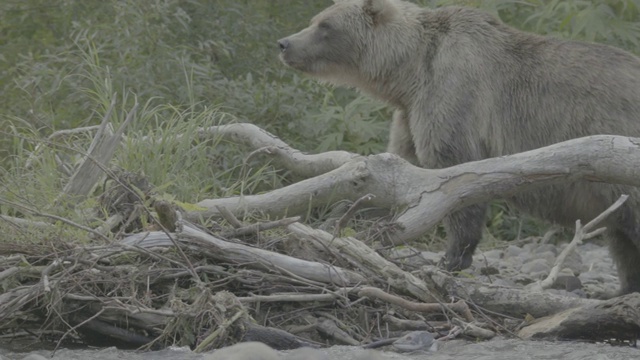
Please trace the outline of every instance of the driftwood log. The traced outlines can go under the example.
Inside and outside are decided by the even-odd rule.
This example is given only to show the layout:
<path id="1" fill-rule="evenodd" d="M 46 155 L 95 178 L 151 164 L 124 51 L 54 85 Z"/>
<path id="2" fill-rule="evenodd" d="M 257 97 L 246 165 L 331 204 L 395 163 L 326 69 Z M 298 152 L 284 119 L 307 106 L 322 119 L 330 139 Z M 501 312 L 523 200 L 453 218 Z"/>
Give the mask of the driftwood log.
<path id="1" fill-rule="evenodd" d="M 518 334 L 520 337 L 537 339 L 544 338 L 571 339 L 620 339 L 621 334 L 628 334 L 628 340 L 636 340 L 640 330 L 640 293 L 635 293 L 603 301 L 597 301 L 581 306 L 568 309 L 559 313 L 538 319 L 531 324 L 520 330 Z"/>
<path id="2" fill-rule="evenodd" d="M 367 205 L 385 208 L 406 208 L 395 220 L 396 226 L 386 233 L 393 242 L 399 244 L 423 235 L 440 221 L 446 214 L 471 204 L 504 197 L 539 186 L 581 179 L 640 186 L 640 139 L 621 136 L 601 135 L 580 138 L 517 154 L 467 163 L 443 169 L 425 169 L 414 166 L 394 155 L 386 153 L 364 157 L 335 152 L 313 155 L 305 155 L 283 143 L 274 136 L 250 124 L 235 124 L 204 129 L 204 133 L 230 135 L 235 139 L 267 150 L 291 171 L 306 175 L 312 174 L 316 176 L 264 194 L 204 200 L 197 203 L 205 210 L 186 213 L 186 218 L 194 221 L 203 217 L 220 217 L 219 207 L 223 207 L 239 217 L 249 212 L 260 212 L 272 217 L 301 215 L 311 206 L 327 205 L 341 199 L 357 200 L 369 194 L 374 194 Z"/>

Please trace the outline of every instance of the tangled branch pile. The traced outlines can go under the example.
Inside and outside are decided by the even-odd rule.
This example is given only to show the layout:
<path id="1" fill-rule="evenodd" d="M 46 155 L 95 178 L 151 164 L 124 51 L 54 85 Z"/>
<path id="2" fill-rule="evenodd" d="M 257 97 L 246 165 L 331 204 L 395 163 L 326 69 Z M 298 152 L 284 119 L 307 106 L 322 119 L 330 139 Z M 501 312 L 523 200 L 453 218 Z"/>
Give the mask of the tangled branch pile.
<path id="1" fill-rule="evenodd" d="M 466 322 L 474 320 L 464 301 L 452 304 L 424 304 L 403 299 L 400 295 L 409 294 L 422 301 L 434 301 L 426 283 L 387 260 L 356 239 L 334 238 L 329 234 L 295 222 L 287 226 L 289 231 L 271 230 L 281 236 L 266 236 L 256 232 L 247 234 L 247 228 L 221 229 L 211 234 L 180 219 L 175 233 L 159 231 L 143 232 L 104 246 L 70 246 L 58 240 L 45 245 L 1 249 L 3 253 L 20 254 L 2 257 L 0 278 L 6 289 L 0 297 L 0 316 L 3 332 L 13 337 L 39 335 L 55 340 L 96 341 L 96 335 L 105 335 L 136 346 L 190 345 L 203 350 L 238 341 L 261 340 L 277 348 L 290 348 L 311 343 L 338 343 L 354 345 L 400 335 L 401 331 L 410 329 L 448 330 L 452 326 L 443 320 L 460 317 Z M 219 234 L 240 233 L 233 241 L 223 239 Z M 430 325 L 424 320 L 438 320 Z M 297 219 L 278 223 L 285 225 Z"/>

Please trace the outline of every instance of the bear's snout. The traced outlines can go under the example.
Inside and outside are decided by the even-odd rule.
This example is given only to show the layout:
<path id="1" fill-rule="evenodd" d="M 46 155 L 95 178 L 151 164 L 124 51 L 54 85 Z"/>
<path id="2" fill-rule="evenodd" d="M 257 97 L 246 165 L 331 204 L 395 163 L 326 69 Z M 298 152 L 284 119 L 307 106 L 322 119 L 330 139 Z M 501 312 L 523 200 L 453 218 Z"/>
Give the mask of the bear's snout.
<path id="1" fill-rule="evenodd" d="M 286 38 L 284 39 L 282 39 L 278 40 L 278 44 L 281 52 L 285 52 L 289 47 L 290 45 L 290 41 Z"/>

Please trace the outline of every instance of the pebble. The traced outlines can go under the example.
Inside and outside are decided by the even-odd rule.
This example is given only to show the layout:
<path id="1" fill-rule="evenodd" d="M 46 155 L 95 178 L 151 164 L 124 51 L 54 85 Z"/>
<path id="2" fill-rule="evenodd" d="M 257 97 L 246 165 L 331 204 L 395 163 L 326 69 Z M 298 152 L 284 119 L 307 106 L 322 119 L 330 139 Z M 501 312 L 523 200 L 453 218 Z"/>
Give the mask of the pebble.
<path id="1" fill-rule="evenodd" d="M 399 352 L 425 352 L 430 351 L 434 352 L 437 351 L 439 342 L 434 338 L 433 334 L 427 331 L 413 331 L 400 338 L 393 342 L 392 346 Z"/>
<path id="2" fill-rule="evenodd" d="M 515 257 L 513 258 L 507 258 L 501 261 L 498 265 L 499 268 L 504 271 L 511 272 L 519 272 L 524 262 L 522 259 Z"/>
<path id="3" fill-rule="evenodd" d="M 426 265 L 437 265 L 440 261 L 444 255 L 443 251 L 439 253 L 426 251 L 422 251 L 420 254 L 421 259 L 425 262 Z"/>
<path id="4" fill-rule="evenodd" d="M 558 249 L 556 245 L 552 244 L 531 244 L 532 253 L 534 254 L 538 254 L 551 251 L 555 256 L 559 254 Z"/>
<path id="5" fill-rule="evenodd" d="M 516 257 L 521 255 L 524 251 L 522 248 L 514 245 L 509 245 L 505 251 L 505 253 L 504 251 L 506 257 Z"/>
<path id="6" fill-rule="evenodd" d="M 521 271 L 529 275 L 535 279 L 539 278 L 540 274 L 548 274 L 551 268 L 547 260 L 543 258 L 537 258 L 539 259 L 534 259 L 526 263 L 521 267 Z"/>
<path id="7" fill-rule="evenodd" d="M 535 257 L 537 259 L 544 259 L 549 266 L 553 266 L 555 262 L 556 258 L 556 253 L 551 251 L 544 251 L 536 254 Z"/>
<path id="8" fill-rule="evenodd" d="M 503 258 L 504 253 L 503 251 L 498 249 L 493 249 L 495 250 L 491 250 L 483 252 L 479 257 L 481 258 L 485 257 L 484 258 L 492 260 L 499 260 Z"/>
<path id="9" fill-rule="evenodd" d="M 566 267 L 561 270 L 560 271 L 558 275 L 561 276 L 577 276 L 577 275 L 571 268 L 567 267 Z"/>
<path id="10" fill-rule="evenodd" d="M 552 288 L 565 290 L 568 292 L 572 292 L 578 289 L 582 289 L 582 282 L 578 277 L 572 276 L 563 275 L 559 275 L 556 279 L 554 283 L 552 284 Z"/>

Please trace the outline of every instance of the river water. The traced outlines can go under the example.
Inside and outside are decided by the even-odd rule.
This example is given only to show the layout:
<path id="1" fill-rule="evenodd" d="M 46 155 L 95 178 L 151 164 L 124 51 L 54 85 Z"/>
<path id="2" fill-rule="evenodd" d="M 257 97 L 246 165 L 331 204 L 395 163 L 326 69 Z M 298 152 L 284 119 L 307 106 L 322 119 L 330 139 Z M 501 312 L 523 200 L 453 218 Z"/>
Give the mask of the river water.
<path id="1" fill-rule="evenodd" d="M 527 341 L 512 339 L 499 339 L 480 343 L 472 343 L 460 341 L 453 341 L 443 344 L 437 352 L 403 355 L 391 352 L 383 352 L 382 359 L 411 360 L 423 359 L 438 360 L 541 360 L 640 360 L 640 349 L 622 346 L 612 346 L 605 344 L 597 344 L 573 342 Z M 31 352 L 51 359 L 80 360 L 119 360 L 123 359 L 132 360 L 202 360 L 206 355 L 194 353 L 186 349 L 166 349 L 161 351 L 147 352 L 140 352 L 110 348 L 105 349 L 60 349 L 51 356 L 51 351 L 40 350 Z M 337 346 L 320 350 L 327 354 L 329 359 L 342 360 L 349 360 L 364 350 L 350 346 Z M 0 356 L 4 359 L 21 360 L 28 354 L 9 350 L 0 346 Z"/>

